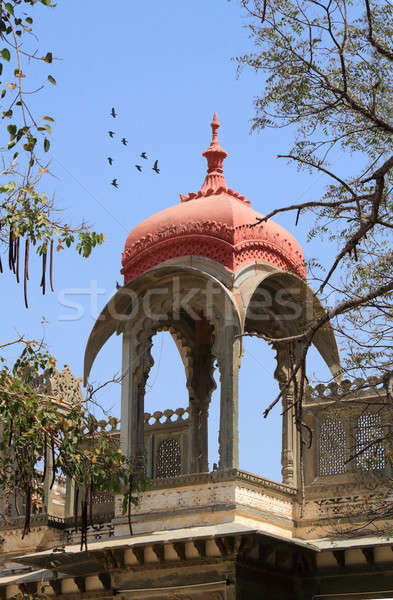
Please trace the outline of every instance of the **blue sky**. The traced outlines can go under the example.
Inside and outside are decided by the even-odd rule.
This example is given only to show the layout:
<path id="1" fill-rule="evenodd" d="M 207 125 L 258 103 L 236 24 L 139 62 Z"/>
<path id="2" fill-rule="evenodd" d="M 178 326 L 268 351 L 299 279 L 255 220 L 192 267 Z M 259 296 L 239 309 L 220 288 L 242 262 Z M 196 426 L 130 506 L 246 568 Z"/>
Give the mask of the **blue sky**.
<path id="1" fill-rule="evenodd" d="M 46 191 L 53 194 L 66 222 L 86 220 L 95 230 L 105 233 L 106 243 L 86 261 L 70 250 L 55 257 L 55 293 L 42 297 L 39 285 L 39 267 L 32 267 L 29 311 L 24 309 L 23 292 L 7 273 L 2 278 L 1 308 L 3 317 L 2 340 L 14 339 L 16 330 L 31 338 L 44 337 L 60 368 L 67 363 L 76 375 L 81 374 L 85 344 L 95 318 L 115 290 L 115 280 L 121 281 L 120 270 L 121 253 L 129 230 L 147 216 L 179 202 L 178 194 L 198 190 L 205 176 L 205 160 L 200 156 L 210 143 L 210 121 L 215 110 L 221 123 L 220 143 L 230 153 L 224 167 L 227 185 L 247 196 L 253 208 L 265 214 L 277 206 L 319 196 L 324 178 L 300 173 L 275 157 L 288 150 L 294 132 L 287 130 L 269 130 L 250 136 L 253 98 L 263 89 L 263 78 L 248 70 L 237 79 L 235 63 L 230 59 L 252 49 L 239 1 L 211 0 L 192 2 L 146 0 L 141 3 L 120 0 L 104 7 L 93 0 L 60 0 L 54 10 L 37 7 L 40 18 L 37 22 L 41 50 L 50 51 L 60 59 L 47 69 L 57 79 L 57 87 L 49 85 L 38 95 L 31 97 L 31 105 L 36 115 L 51 114 L 55 119 L 50 156 L 52 176 L 43 181 Z M 241 467 L 274 479 L 280 479 L 281 419 L 278 408 L 266 422 L 262 417 L 263 408 L 272 400 L 277 387 L 273 378 L 274 354 L 261 340 L 246 340 L 246 354 L 240 374 L 240 445 Z M 159 334 L 154 347 L 155 363 L 147 386 L 146 409 L 150 411 L 187 405 L 184 376 L 174 345 L 167 334 Z M 103 382 L 120 369 L 120 338 L 111 339 L 96 362 L 91 378 L 97 382 Z M 327 261 L 330 250 L 318 241 L 306 245 L 307 221 L 294 228 L 295 215 L 285 215 L 276 220 L 294 234 L 308 255 Z M 210 419 L 211 463 L 217 460 L 218 393 L 214 394 Z M 141 150 L 160 163 L 161 175 L 153 173 L 150 161 L 141 175 L 134 167 Z M 119 415 L 120 389 L 115 385 L 102 396 L 103 403 Z M 74 320 L 75 310 L 61 305 L 62 294 L 74 289 L 74 300 L 82 305 L 81 318 Z M 310 371 L 327 374 L 315 351 L 310 358 Z M 120 114 L 115 121 L 109 116 L 112 105 Z M 116 191 L 109 182 L 117 176 L 120 188 Z M 90 289 L 99 289 L 92 307 Z M 107 155 L 116 159 L 112 168 L 107 164 Z M 108 129 L 117 131 L 114 140 L 109 139 Z M 119 141 L 124 135 L 129 140 L 126 148 Z M 41 325 L 43 315 L 49 323 Z"/>

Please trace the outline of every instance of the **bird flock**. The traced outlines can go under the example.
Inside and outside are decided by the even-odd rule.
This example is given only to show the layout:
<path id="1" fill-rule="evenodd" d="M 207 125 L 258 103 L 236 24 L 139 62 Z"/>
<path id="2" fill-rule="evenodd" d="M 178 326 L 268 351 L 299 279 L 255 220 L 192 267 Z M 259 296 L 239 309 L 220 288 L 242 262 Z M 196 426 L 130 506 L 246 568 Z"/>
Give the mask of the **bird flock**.
<path id="1" fill-rule="evenodd" d="M 158 160 L 155 160 L 152 169 L 156 174 L 160 174 L 160 170 L 158 166 Z M 118 180 L 119 179 L 115 178 L 111 181 L 111 185 L 116 188 L 119 188 Z M 138 156 L 144 160 L 148 160 L 149 158 L 146 152 L 144 151 Z M 143 166 L 140 164 L 134 164 L 139 173 L 143 171 Z M 113 118 L 117 118 L 117 114 L 113 106 L 110 114 Z M 109 130 L 108 133 L 110 138 L 114 138 L 116 134 L 116 131 Z M 113 166 L 114 160 L 110 155 L 107 159 L 110 166 Z M 125 146 L 129 145 L 127 140 L 124 136 L 120 141 Z"/>

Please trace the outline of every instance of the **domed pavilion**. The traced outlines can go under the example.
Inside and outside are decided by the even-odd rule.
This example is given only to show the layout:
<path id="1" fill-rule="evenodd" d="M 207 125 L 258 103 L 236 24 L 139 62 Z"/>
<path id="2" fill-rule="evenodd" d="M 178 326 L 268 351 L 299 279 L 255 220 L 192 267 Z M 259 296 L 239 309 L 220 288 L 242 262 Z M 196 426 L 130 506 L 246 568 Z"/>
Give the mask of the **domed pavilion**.
<path id="1" fill-rule="evenodd" d="M 127 238 L 122 258 L 124 285 L 105 307 L 90 335 L 85 356 L 85 381 L 96 355 L 109 336 L 116 332 L 123 335 L 122 445 L 140 469 L 146 464 L 143 417 L 145 385 L 153 362 L 150 351 L 153 337 L 158 331 L 168 330 L 176 342 L 185 368 L 191 421 L 190 472 L 208 472 L 207 420 L 210 398 L 215 385 L 213 374 L 215 360 L 220 373 L 221 388 L 220 396 L 219 469 L 238 468 L 238 375 L 243 349 L 243 334 L 252 333 L 271 340 L 298 334 L 322 307 L 307 284 L 303 251 L 293 236 L 282 227 L 253 209 L 245 197 L 227 186 L 223 170 L 223 163 L 228 154 L 220 145 L 218 138 L 219 121 L 214 113 L 210 146 L 203 154 L 207 161 L 207 173 L 200 191 L 180 196 L 180 202 L 153 215 L 133 228 Z M 298 442 L 292 409 L 284 410 L 282 461 L 283 482 L 294 486 L 299 478 Z M 316 346 L 334 375 L 339 370 L 339 360 L 335 337 L 327 324 L 315 338 Z M 271 341 L 277 353 L 276 378 L 283 384 L 286 380 L 291 363 L 301 351 L 301 345 Z M 289 406 L 292 397 L 289 392 L 285 401 Z"/>

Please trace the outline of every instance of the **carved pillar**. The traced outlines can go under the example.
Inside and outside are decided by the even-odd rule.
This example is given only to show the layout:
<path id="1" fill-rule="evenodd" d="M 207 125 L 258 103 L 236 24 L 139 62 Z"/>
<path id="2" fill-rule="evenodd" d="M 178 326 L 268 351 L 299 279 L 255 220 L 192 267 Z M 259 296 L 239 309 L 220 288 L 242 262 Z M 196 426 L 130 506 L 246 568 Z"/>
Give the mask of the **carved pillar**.
<path id="1" fill-rule="evenodd" d="M 120 442 L 123 452 L 129 456 L 137 471 L 144 470 L 144 456 L 145 452 L 144 443 L 144 386 L 141 380 L 143 376 L 137 371 L 136 366 L 137 359 L 136 350 L 129 333 L 123 333 L 122 363 L 121 415 L 121 425 Z"/>
<path id="2" fill-rule="evenodd" d="M 215 382 L 213 376 L 213 358 L 211 344 L 212 327 L 206 319 L 202 319 L 196 322 L 196 342 L 193 349 L 192 362 L 192 377 L 188 384 L 190 395 L 189 399 L 190 409 L 191 432 L 190 441 L 191 472 L 208 472 L 209 468 L 208 459 L 208 411 L 212 392 L 215 388 Z"/>
<path id="3" fill-rule="evenodd" d="M 49 444 L 46 449 L 46 469 L 45 478 L 43 484 L 43 512 L 49 514 L 53 514 L 53 502 L 52 504 L 53 488 L 51 491 L 51 486 L 53 478 L 53 471 L 54 467 L 53 462 L 53 457 Z"/>
<path id="4" fill-rule="evenodd" d="M 66 487 L 65 508 L 65 512 L 64 514 L 65 518 L 74 516 L 75 506 L 75 500 L 76 488 L 75 481 L 67 476 L 66 483 Z"/>
<path id="5" fill-rule="evenodd" d="M 239 468 L 239 445 L 238 422 L 238 389 L 240 358 L 240 339 L 235 337 L 235 328 L 231 325 L 226 325 L 221 333 L 220 338 L 216 341 L 221 384 L 220 411 L 219 452 L 219 469 Z"/>
<path id="6" fill-rule="evenodd" d="M 282 471 L 281 469 L 283 483 L 296 487 L 299 483 L 299 442 L 300 444 L 299 435 L 296 427 L 294 400 L 294 384 L 291 384 L 289 388 L 286 392 L 282 400 L 283 413 L 282 432 L 282 453 L 281 457 Z M 290 375 L 291 361 L 297 359 L 291 356 L 288 346 L 281 345 L 277 349 L 277 368 L 274 374 L 279 383 L 281 390 L 286 384 Z"/>
<path id="7" fill-rule="evenodd" d="M 204 472 L 208 472 L 209 468 L 208 461 L 208 403 L 206 404 L 201 403 L 199 398 L 194 398 L 190 397 L 190 420 L 191 424 L 190 451 L 191 473 Z"/>

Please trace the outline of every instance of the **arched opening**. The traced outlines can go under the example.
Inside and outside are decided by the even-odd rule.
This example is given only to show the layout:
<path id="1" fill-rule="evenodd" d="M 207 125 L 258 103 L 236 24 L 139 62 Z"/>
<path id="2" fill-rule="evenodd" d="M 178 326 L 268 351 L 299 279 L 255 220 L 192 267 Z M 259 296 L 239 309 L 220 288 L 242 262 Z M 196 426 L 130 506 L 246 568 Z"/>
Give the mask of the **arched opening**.
<path id="1" fill-rule="evenodd" d="M 220 377 L 219 370 L 216 366 L 213 373 L 213 377 L 217 387 L 212 391 L 210 406 L 209 405 L 208 428 L 208 446 L 209 468 L 209 472 L 218 467 L 219 461 L 219 440 L 220 418 Z"/>
<path id="2" fill-rule="evenodd" d="M 240 462 L 241 466 L 271 479 L 296 486 L 298 443 L 292 407 L 283 411 L 283 406 L 290 406 L 291 388 L 287 389 L 283 398 L 269 413 L 265 420 L 263 413 L 279 393 L 279 382 L 286 384 L 290 366 L 295 359 L 293 346 L 286 342 L 277 342 L 273 348 L 260 338 L 276 339 L 285 338 L 303 331 L 306 316 L 302 307 L 304 303 L 304 291 L 300 284 L 296 287 L 294 282 L 285 274 L 276 273 L 263 279 L 253 292 L 248 305 L 244 330 L 256 336 L 244 339 L 244 352 L 240 376 L 240 402 L 239 406 L 240 440 Z"/>
<path id="3" fill-rule="evenodd" d="M 165 478 L 178 476 L 189 471 L 190 466 L 189 455 L 189 414 L 187 410 L 189 404 L 185 370 L 178 348 L 172 335 L 166 331 L 160 331 L 153 336 L 150 352 L 153 361 L 145 387 L 144 410 L 145 414 L 144 423 L 145 465 L 146 473 L 153 478 Z"/>
<path id="4" fill-rule="evenodd" d="M 151 351 L 154 363 L 151 369 L 146 383 L 145 394 L 145 411 L 152 414 L 156 411 L 163 411 L 167 409 L 187 408 L 189 403 L 184 365 L 175 342 L 171 334 L 166 331 L 159 331 L 153 338 L 153 345 Z"/>
<path id="5" fill-rule="evenodd" d="M 273 376 L 276 366 L 276 353 L 268 344 L 261 339 L 254 337 L 244 337 L 244 349 L 239 376 L 239 465 L 241 469 L 278 481 L 281 481 L 282 409 L 279 403 L 266 419 L 263 416 L 263 411 L 269 405 L 279 392 L 278 382 Z"/>

